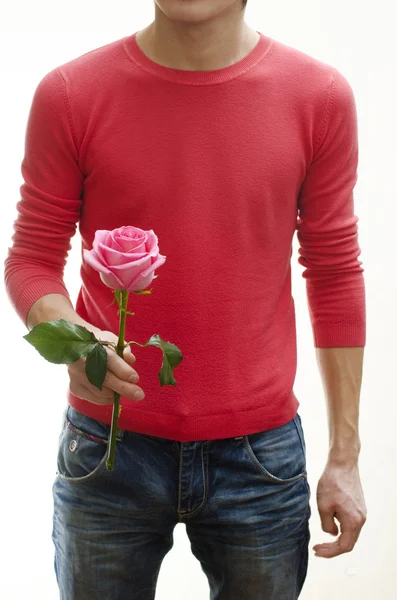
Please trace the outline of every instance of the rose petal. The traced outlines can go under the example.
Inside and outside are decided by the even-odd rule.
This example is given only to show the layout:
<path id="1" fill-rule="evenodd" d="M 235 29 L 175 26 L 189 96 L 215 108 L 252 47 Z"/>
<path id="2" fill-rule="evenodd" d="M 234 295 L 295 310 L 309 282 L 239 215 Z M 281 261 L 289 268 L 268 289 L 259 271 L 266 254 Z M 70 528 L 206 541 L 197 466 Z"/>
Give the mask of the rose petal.
<path id="1" fill-rule="evenodd" d="M 143 264 L 137 265 L 134 263 L 128 263 L 121 265 L 117 265 L 111 266 L 111 270 L 115 275 L 123 284 L 123 289 L 127 289 L 130 287 L 131 283 L 135 281 L 140 274 L 150 266 L 150 258 L 144 258 L 145 262 Z"/>
<path id="2" fill-rule="evenodd" d="M 94 240 L 92 246 L 95 251 L 99 243 L 103 243 L 106 245 L 108 240 L 110 236 L 110 231 L 106 230 L 97 230 L 94 236 Z"/>
<path id="3" fill-rule="evenodd" d="M 129 250 L 135 249 L 138 251 L 144 248 L 145 243 L 146 239 L 146 233 L 141 229 L 130 226 L 125 226 L 117 229 L 112 232 L 112 238 L 113 242 L 112 247 L 122 252 L 131 251 Z"/>
<path id="4" fill-rule="evenodd" d="M 155 270 L 165 262 L 166 257 L 159 254 L 158 239 L 153 230 L 144 230 L 130 226 L 124 226 L 111 231 L 103 230 L 96 230 L 94 238 L 92 251 L 85 250 L 84 254 L 87 264 L 99 272 L 102 280 L 108 287 L 133 291 L 145 289 L 153 280 Z"/>
<path id="5" fill-rule="evenodd" d="M 128 284 L 127 289 L 144 289 L 152 281 L 154 274 L 155 270 L 165 263 L 166 257 L 162 255 L 158 255 L 158 256 L 153 263 L 147 266 L 147 268 L 137 274 Z M 150 282 L 145 284 L 145 282 L 148 277 L 151 277 Z"/>
<path id="6" fill-rule="evenodd" d="M 147 256 L 147 252 L 136 253 L 138 254 L 132 253 L 120 252 L 114 249 L 115 248 L 110 248 L 104 244 L 100 243 L 96 249 L 97 253 L 104 262 L 106 264 L 109 266 L 117 265 L 134 262 L 143 258 Z"/>
<path id="7" fill-rule="evenodd" d="M 154 272 L 149 275 L 142 279 L 143 278 L 141 278 L 133 283 L 127 288 L 129 292 L 137 291 L 139 290 L 143 290 L 149 286 L 152 281 L 154 276 Z"/>
<path id="8" fill-rule="evenodd" d="M 151 258 L 153 260 L 157 257 L 158 253 L 158 248 L 155 248 L 149 252 L 141 253 L 136 256 L 134 254 L 122 253 L 117 253 L 114 249 L 110 249 L 100 246 L 101 250 L 101 256 L 104 261 L 109 267 L 116 268 L 130 268 L 133 264 L 136 269 L 138 266 L 141 271 L 147 268 L 146 262 Z M 116 259 L 115 255 L 111 253 L 116 253 L 119 257 L 123 257 L 124 261 L 119 264 L 109 264 Z M 113 257 L 109 258 L 107 252 L 109 249 L 109 256 L 111 255 Z"/>
<path id="9" fill-rule="evenodd" d="M 122 281 L 118 278 L 116 274 L 111 272 L 108 268 L 99 261 L 96 254 L 93 250 L 89 251 L 85 249 L 83 253 L 86 263 L 90 265 L 94 270 L 98 271 L 101 275 L 105 275 L 108 279 L 112 278 L 112 283 L 108 285 L 114 289 L 122 289 Z"/>
<path id="10" fill-rule="evenodd" d="M 122 283 L 118 281 L 117 277 L 113 274 L 112 273 L 106 274 L 105 274 L 101 272 L 100 277 L 103 282 L 106 285 L 112 289 L 124 289 L 124 287 Z"/>
<path id="11" fill-rule="evenodd" d="M 155 248 L 159 249 L 158 248 L 158 238 L 154 232 L 153 230 L 146 231 L 147 235 L 147 243 L 146 250 L 150 252 L 151 251 Z"/>

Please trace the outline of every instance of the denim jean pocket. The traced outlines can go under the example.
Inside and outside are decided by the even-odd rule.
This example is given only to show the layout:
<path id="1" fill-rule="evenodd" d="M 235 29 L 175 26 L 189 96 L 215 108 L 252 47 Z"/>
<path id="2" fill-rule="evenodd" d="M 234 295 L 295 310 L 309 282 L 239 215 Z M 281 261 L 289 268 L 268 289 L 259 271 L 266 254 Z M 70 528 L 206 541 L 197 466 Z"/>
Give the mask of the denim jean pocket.
<path id="1" fill-rule="evenodd" d="M 66 409 L 62 432 L 59 439 L 57 461 L 57 476 L 64 480 L 72 482 L 85 482 L 94 478 L 105 468 L 108 444 L 110 433 L 110 426 L 87 416 L 77 411 L 70 404 Z M 117 438 L 119 442 L 122 437 L 123 431 L 119 431 Z"/>
<path id="2" fill-rule="evenodd" d="M 267 481 L 275 483 L 284 484 L 307 478 L 306 463 L 306 452 L 304 436 L 299 415 L 296 415 L 291 421 L 284 425 L 276 428 L 256 433 L 243 436 L 245 447 L 252 464 L 263 476 Z"/>

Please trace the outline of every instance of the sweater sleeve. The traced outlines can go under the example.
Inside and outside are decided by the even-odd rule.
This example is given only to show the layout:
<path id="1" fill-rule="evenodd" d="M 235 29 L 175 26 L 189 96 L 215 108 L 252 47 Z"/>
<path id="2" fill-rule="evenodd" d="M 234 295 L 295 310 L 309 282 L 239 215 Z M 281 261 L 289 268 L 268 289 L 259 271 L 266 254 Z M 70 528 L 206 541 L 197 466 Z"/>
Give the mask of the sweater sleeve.
<path id="1" fill-rule="evenodd" d="M 366 344 L 365 288 L 362 264 L 358 258 L 361 252 L 358 242 L 358 218 L 355 214 L 353 192 L 357 180 L 358 150 L 357 117 L 354 95 L 348 82 L 338 71 L 334 70 L 327 106 L 317 137 L 317 144 L 314 149 L 313 159 L 308 169 L 299 194 L 298 207 L 297 236 L 299 244 L 299 263 L 305 268 L 302 275 L 306 280 L 307 297 L 315 347 L 360 347 Z"/>
<path id="2" fill-rule="evenodd" d="M 20 199 L 17 203 L 17 217 L 13 225 L 12 247 L 8 248 L 8 253 L 4 263 L 4 275 L 6 291 L 13 307 L 26 326 L 26 318 L 33 303 L 44 295 L 55 293 L 70 297 L 63 280 L 63 276 L 67 255 L 71 247 L 70 241 L 76 231 L 76 225 L 80 214 L 83 176 L 78 163 L 78 146 L 64 80 L 59 69 L 54 69 L 40 81 L 35 91 L 29 113 L 25 139 L 25 150 L 21 170 L 24 182 L 20 188 Z"/>

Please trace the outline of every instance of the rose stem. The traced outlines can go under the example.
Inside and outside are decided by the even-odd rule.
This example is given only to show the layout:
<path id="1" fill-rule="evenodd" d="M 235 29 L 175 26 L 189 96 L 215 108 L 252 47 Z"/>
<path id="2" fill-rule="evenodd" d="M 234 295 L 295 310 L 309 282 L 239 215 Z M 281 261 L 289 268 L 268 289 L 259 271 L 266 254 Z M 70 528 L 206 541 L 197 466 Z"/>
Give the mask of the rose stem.
<path id="1" fill-rule="evenodd" d="M 114 399 L 110 437 L 110 444 L 108 450 L 108 456 L 106 462 L 106 469 L 113 472 L 114 466 L 114 461 L 118 419 L 120 410 L 120 394 L 114 391 Z M 121 296 L 121 303 L 118 302 L 120 315 L 119 326 L 119 334 L 116 349 L 117 354 L 122 358 L 125 347 L 125 329 L 128 298 L 129 292 L 126 290 L 115 290 L 116 298 L 119 292 Z"/>

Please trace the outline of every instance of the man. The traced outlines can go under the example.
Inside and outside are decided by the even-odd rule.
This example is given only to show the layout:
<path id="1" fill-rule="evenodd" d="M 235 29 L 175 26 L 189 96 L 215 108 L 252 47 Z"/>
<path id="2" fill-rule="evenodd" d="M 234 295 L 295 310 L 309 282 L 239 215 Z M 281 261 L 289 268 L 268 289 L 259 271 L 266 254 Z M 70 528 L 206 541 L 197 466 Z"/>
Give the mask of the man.
<path id="1" fill-rule="evenodd" d="M 48 73 L 37 87 L 29 116 L 22 172 L 24 178 L 13 240 L 6 262 L 6 284 L 13 306 L 29 329 L 43 321 L 61 318 L 86 326 L 102 338 L 115 342 L 118 323 L 110 289 L 103 285 L 97 273 L 82 260 L 82 284 L 74 310 L 63 280 L 63 268 L 78 221 L 83 248 L 91 248 L 95 230 L 131 225 L 157 233 L 161 253 L 167 257 L 152 295 L 134 297 L 135 316 L 127 322 L 126 340 L 145 340 L 155 331 L 178 346 L 185 357 L 176 374 L 177 386 L 159 387 L 156 362 L 146 352 L 125 350 L 125 361 L 108 349 L 108 374 L 101 392 L 86 380 L 83 359 L 69 366 L 70 385 L 58 455 L 58 471 L 54 486 L 54 520 L 55 568 L 62 600 L 153 599 L 162 559 L 172 546 L 174 525 L 184 521 L 192 549 L 209 581 L 212 600 L 292 600 L 299 596 L 307 573 L 310 511 L 304 436 L 293 387 L 296 369 L 295 312 L 291 294 L 290 263 L 293 234 L 297 231 L 318 360 L 328 405 L 329 457 L 316 492 L 323 531 L 338 536 L 335 542 L 313 546 L 317 556 L 329 558 L 352 550 L 367 516 L 358 469 L 359 449 L 358 415 L 365 333 L 365 294 L 352 192 L 357 178 L 357 128 L 354 98 L 348 82 L 337 70 L 247 27 L 241 0 L 155 0 L 155 20 L 144 30 L 87 53 Z M 115 471 L 107 471 L 104 462 L 114 390 L 122 394 Z"/>

